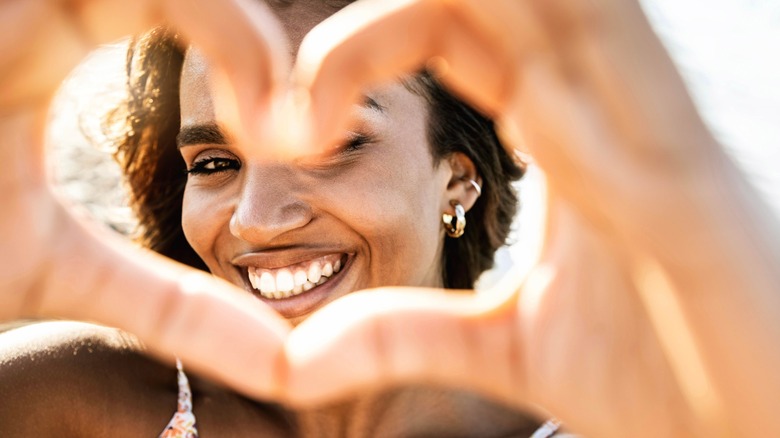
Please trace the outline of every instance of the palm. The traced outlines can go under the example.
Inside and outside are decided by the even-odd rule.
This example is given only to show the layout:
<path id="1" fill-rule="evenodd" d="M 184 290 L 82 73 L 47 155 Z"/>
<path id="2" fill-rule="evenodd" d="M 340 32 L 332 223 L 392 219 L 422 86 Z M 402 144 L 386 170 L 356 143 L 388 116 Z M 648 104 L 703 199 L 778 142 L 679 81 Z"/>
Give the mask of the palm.
<path id="1" fill-rule="evenodd" d="M 63 226 L 61 209 L 52 196 L 45 182 L 41 164 L 35 155 L 40 155 L 41 146 L 38 139 L 33 138 L 32 126 L 35 121 L 33 115 L 26 114 L 16 117 L 7 117 L 0 122 L 16 130 L 18 144 L 3 144 L 0 148 L 0 158 L 7 166 L 7 170 L 0 179 L 0 187 L 4 200 L 4 213 L 0 220 L 0 239 L 5 247 L 0 253 L 0 284 L 4 290 L 15 291 L 4 300 L 0 318 L 8 318 L 24 314 L 31 315 L 29 306 L 46 280 L 41 268 L 49 263 L 45 256 L 57 241 L 57 228 Z"/>
<path id="2" fill-rule="evenodd" d="M 0 39 L 2 46 L 0 61 L 0 73 L 4 79 L 0 88 L 0 129 L 3 133 L 3 140 L 0 144 L 0 157 L 6 169 L 0 177 L 0 190 L 3 194 L 4 203 L 3 214 L 0 218 L 0 240 L 5 248 L 0 253 L 0 288 L 15 292 L 3 296 L 0 318 L 10 318 L 22 315 L 33 316 L 35 303 L 47 280 L 45 267 L 55 261 L 48 255 L 64 233 L 68 217 L 53 197 L 46 183 L 43 160 L 43 129 L 45 125 L 47 100 L 68 71 L 87 51 L 86 42 L 79 41 L 63 8 L 58 8 L 55 2 L 14 1 L 4 3 L 0 10 Z M 47 32 L 57 37 L 49 40 Z M 49 63 L 43 68 L 44 61 L 57 60 Z"/>
<path id="3" fill-rule="evenodd" d="M 518 301 L 518 322 L 522 335 L 525 366 L 527 370 L 528 399 L 575 423 L 584 434 L 645 436 L 670 436 L 691 434 L 684 422 L 688 414 L 678 386 L 629 271 L 632 254 L 607 234 L 586 222 L 581 214 L 561 200 L 550 200 L 556 204 L 552 207 L 548 239 L 538 266 L 532 271 Z M 610 413 L 609 421 L 604 421 L 604 412 Z"/>

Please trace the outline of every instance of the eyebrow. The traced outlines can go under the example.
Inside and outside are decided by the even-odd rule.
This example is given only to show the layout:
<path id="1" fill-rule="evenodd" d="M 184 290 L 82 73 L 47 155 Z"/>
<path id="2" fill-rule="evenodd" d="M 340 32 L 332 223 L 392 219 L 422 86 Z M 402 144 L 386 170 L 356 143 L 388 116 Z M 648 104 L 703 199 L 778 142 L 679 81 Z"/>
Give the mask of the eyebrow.
<path id="1" fill-rule="evenodd" d="M 214 144 L 225 145 L 230 143 L 228 134 L 216 123 L 206 123 L 204 124 L 191 125 L 182 127 L 176 138 L 177 148 L 180 148 L 191 145 L 197 145 Z M 385 112 L 386 108 L 371 97 L 364 96 L 362 106 L 376 111 L 381 113 Z"/>
<path id="2" fill-rule="evenodd" d="M 180 148 L 190 145 L 203 144 L 228 144 L 228 137 L 220 127 L 216 124 L 211 123 L 209 124 L 201 124 L 182 127 L 176 137 L 177 147 Z"/>
<path id="3" fill-rule="evenodd" d="M 381 113 L 385 113 L 386 107 L 380 104 L 375 100 L 372 98 L 368 96 L 364 96 L 362 104 L 362 106 L 372 109 L 373 109 Z"/>

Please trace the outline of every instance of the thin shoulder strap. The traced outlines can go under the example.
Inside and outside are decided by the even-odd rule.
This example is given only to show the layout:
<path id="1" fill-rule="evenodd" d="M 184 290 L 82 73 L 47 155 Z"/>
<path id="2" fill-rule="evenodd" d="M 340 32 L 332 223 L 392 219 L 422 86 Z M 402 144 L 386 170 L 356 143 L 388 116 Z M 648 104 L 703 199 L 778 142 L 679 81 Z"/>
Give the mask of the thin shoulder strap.
<path id="1" fill-rule="evenodd" d="M 164 430 L 159 436 L 159 438 L 198 438 L 198 433 L 196 425 L 196 419 L 192 411 L 192 397 L 190 387 L 187 376 L 183 371 L 181 361 L 177 358 L 178 384 L 178 407 L 176 412 Z"/>
<path id="2" fill-rule="evenodd" d="M 560 427 L 561 422 L 553 418 L 544 423 L 540 428 L 536 430 L 530 438 L 549 438 L 555 436 Z"/>

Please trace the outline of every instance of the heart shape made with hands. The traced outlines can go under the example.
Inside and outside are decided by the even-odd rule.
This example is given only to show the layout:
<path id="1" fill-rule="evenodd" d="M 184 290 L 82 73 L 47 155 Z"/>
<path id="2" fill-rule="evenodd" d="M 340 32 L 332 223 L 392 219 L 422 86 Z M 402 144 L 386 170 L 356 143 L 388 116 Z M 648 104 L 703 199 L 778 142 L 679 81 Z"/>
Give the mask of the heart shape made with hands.
<path id="1" fill-rule="evenodd" d="M 701 284 L 674 263 L 697 256 L 714 241 L 705 224 L 713 210 L 699 200 L 712 171 L 697 166 L 702 157 L 720 159 L 721 152 L 698 117 L 675 70 L 636 2 L 427 0 L 363 1 L 349 6 L 314 29 L 301 46 L 294 69 L 295 97 L 289 101 L 289 69 L 282 30 L 262 3 L 237 0 L 223 2 L 96 0 L 72 3 L 13 2 L 0 8 L 3 44 L 0 130 L 5 133 L 0 156 L 12 171 L 0 176 L 0 189 L 9 196 L 0 224 L 0 237 L 6 248 L 0 257 L 1 317 L 52 316 L 93 320 L 132 331 L 161 357 L 173 351 L 192 367 L 248 395 L 279 400 L 294 405 L 316 403 L 378 386 L 420 381 L 469 388 L 520 406 L 542 406 L 583 433 L 598 436 L 670 436 L 688 432 L 702 417 L 681 383 L 687 370 L 675 366 L 644 304 L 637 266 L 657 266 L 654 285 L 662 289 Z M 159 23 L 162 18 L 178 28 L 214 61 L 234 91 L 235 124 L 247 135 L 289 139 L 269 144 L 329 144 L 345 123 L 351 104 L 367 86 L 428 65 L 451 90 L 495 117 L 506 144 L 528 151 L 548 175 L 545 245 L 531 273 L 497 292 L 468 298 L 418 288 L 358 292 L 328 305 L 295 329 L 264 305 L 222 281 L 134 248 L 74 217 L 47 187 L 42 164 L 43 96 L 48 97 L 75 60 L 94 44 Z M 21 23 L 28 27 L 21 44 L 9 45 L 10 37 Z M 293 138 L 282 126 L 309 126 Z M 47 69 L 39 68 L 45 59 L 59 60 Z"/>

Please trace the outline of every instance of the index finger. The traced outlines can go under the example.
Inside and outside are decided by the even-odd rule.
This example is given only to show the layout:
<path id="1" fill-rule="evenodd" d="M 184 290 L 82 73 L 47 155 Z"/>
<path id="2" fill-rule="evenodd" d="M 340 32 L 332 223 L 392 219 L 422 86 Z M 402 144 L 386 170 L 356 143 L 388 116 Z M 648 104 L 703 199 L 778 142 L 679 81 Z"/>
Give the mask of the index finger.
<path id="1" fill-rule="evenodd" d="M 289 369 L 285 391 L 287 399 L 294 404 L 309 405 L 348 396 L 367 389 L 409 383 L 441 384 L 446 386 L 476 390 L 515 404 L 526 402 L 523 356 L 517 322 L 514 290 L 488 297 L 446 294 L 437 290 L 417 288 L 386 288 L 351 294 L 331 304 L 310 317 L 291 334 L 285 347 Z"/>
<path id="2" fill-rule="evenodd" d="M 0 7 L 0 54 L 0 113 L 16 111 L 24 107 L 45 105 L 68 72 L 95 47 L 122 37 L 143 32 L 156 26 L 165 25 L 175 28 L 186 40 L 198 46 L 228 78 L 241 115 L 241 124 L 249 131 L 254 131 L 258 116 L 268 104 L 275 88 L 286 81 L 289 74 L 289 52 L 281 26 L 264 3 L 256 0 L 166 0 L 162 1 L 88 0 L 77 1 L 65 0 L 29 1 L 13 1 Z"/>
<path id="3" fill-rule="evenodd" d="M 163 257 L 133 247 L 116 236 L 89 230 L 69 216 L 60 231 L 64 241 L 56 243 L 57 250 L 51 257 L 50 268 L 39 286 L 26 294 L 19 313 L 39 317 L 60 317 L 99 322 L 136 334 L 154 354 L 169 361 L 174 353 L 188 366 L 247 395 L 259 398 L 273 397 L 277 392 L 283 360 L 283 345 L 291 326 L 284 319 L 253 296 L 211 275 L 185 267 Z"/>
<path id="4" fill-rule="evenodd" d="M 297 83 L 311 94 L 311 121 L 317 144 L 324 145 L 334 141 L 347 119 L 350 104 L 357 101 L 361 91 L 371 85 L 428 67 L 453 91 L 488 114 L 495 115 L 500 111 L 515 80 L 513 65 L 529 47 L 544 45 L 546 39 L 527 2 L 507 1 L 481 2 L 469 1 L 414 0 L 370 1 L 354 3 L 315 27 L 302 42 L 295 65 L 295 76 Z M 512 34 L 508 35 L 507 21 L 512 23 Z"/>

